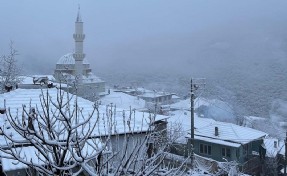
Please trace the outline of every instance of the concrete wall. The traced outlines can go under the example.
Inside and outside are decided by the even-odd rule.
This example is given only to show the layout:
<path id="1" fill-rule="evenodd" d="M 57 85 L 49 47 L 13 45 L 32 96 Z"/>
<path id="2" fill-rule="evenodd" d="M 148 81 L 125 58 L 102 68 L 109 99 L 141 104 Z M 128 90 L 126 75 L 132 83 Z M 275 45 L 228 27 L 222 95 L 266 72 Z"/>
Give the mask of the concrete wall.
<path id="1" fill-rule="evenodd" d="M 76 94 L 81 97 L 89 100 L 93 102 L 96 101 L 96 100 L 101 94 L 105 92 L 105 82 L 97 82 L 95 83 L 90 83 L 79 85 L 77 86 L 77 90 L 73 87 L 68 87 L 70 88 L 63 87 L 62 89 L 69 92 L 73 94 Z"/>
<path id="2" fill-rule="evenodd" d="M 77 95 L 78 95 L 91 101 L 95 101 L 95 99 L 101 95 L 99 94 L 105 92 L 105 82 L 98 82 L 96 83 L 89 83 L 81 85 L 79 85 L 77 91 Z"/>
<path id="3" fill-rule="evenodd" d="M 134 166 L 138 166 L 142 165 L 141 162 L 143 162 L 144 156 L 148 153 L 146 153 L 148 145 L 145 142 L 145 138 L 146 134 L 145 133 L 141 133 L 141 134 L 120 135 L 112 136 L 111 139 L 112 152 L 114 153 L 119 152 L 115 157 L 116 158 L 112 161 L 116 164 L 118 164 L 123 158 L 124 162 L 125 162 L 129 160 L 129 156 L 131 155 L 133 151 L 137 151 L 135 153 L 137 156 L 138 154 L 137 159 L 133 164 L 132 167 Z M 141 147 L 143 147 L 139 150 L 137 150 Z M 126 155 L 125 153 L 126 151 Z"/>
<path id="4" fill-rule="evenodd" d="M 154 136 L 147 139 L 146 136 L 149 135 L 147 132 L 136 133 L 132 134 L 123 134 L 115 135 L 111 136 L 111 144 L 112 152 L 115 153 L 120 152 L 116 155 L 115 160 L 117 162 L 121 162 L 121 160 L 128 161 L 130 156 L 135 152 L 134 154 L 137 155 L 137 159 L 133 164 L 137 166 L 142 166 L 141 162 L 145 162 L 144 161 L 145 158 L 151 156 L 156 152 L 157 152 L 158 147 L 162 147 L 162 145 L 166 145 L 166 133 L 167 123 L 164 121 L 156 121 L 154 124 L 155 130 L 152 136 Z M 125 156 L 124 158 L 122 157 Z"/>
<path id="5" fill-rule="evenodd" d="M 47 87 L 47 85 L 43 84 L 45 85 L 37 84 L 19 84 L 18 87 L 20 89 L 42 89 L 40 88 L 46 89 Z"/>

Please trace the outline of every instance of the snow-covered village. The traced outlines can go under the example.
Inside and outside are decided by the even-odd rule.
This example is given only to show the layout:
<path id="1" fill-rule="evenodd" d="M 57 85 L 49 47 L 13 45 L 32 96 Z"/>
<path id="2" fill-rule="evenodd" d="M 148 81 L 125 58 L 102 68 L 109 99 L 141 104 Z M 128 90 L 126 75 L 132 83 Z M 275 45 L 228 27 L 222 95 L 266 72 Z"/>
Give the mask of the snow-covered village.
<path id="1" fill-rule="evenodd" d="M 125 1 L 76 1 L 64 0 L 59 2 L 54 0 L 45 2 L 32 0 L 23 2 L 13 0 L 0 2 L 2 22 L 0 52 L 0 176 L 92 176 L 101 175 L 105 176 L 120 175 L 156 176 L 171 175 L 217 176 L 286 175 L 287 163 L 287 96 L 286 92 L 287 80 L 287 16 L 286 12 L 287 2 L 282 0 L 274 1 L 242 1 L 214 0 L 201 1 L 191 0 L 175 1 L 169 0 Z"/>

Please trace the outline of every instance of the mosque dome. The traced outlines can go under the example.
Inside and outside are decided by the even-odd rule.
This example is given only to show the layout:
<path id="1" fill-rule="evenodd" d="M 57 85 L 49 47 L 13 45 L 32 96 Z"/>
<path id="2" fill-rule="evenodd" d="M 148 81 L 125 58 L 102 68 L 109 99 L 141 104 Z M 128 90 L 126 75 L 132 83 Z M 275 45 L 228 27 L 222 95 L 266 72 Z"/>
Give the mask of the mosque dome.
<path id="1" fill-rule="evenodd" d="M 75 59 L 73 57 L 73 53 L 70 53 L 66 54 L 63 56 L 58 60 L 57 65 L 71 65 L 69 64 L 73 65 L 72 64 L 74 65 L 75 63 Z M 83 63 L 84 64 L 89 64 L 86 58 L 85 60 L 84 58 Z"/>

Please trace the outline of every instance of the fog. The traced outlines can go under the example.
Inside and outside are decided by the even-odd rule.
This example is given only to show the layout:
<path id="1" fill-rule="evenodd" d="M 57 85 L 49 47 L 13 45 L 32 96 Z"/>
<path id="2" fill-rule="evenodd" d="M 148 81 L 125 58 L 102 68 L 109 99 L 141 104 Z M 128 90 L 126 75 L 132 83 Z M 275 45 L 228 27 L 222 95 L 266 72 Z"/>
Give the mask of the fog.
<path id="1" fill-rule="evenodd" d="M 95 74 L 101 77 L 110 85 L 118 84 L 123 85 L 129 84 L 168 91 L 176 92 L 182 95 L 188 94 L 190 77 L 206 77 L 206 87 L 203 96 L 219 99 L 230 103 L 239 115 L 254 115 L 268 117 L 272 114 L 286 115 L 285 111 L 278 111 L 276 107 L 286 105 L 287 97 L 286 90 L 287 82 L 286 78 L 287 72 L 287 0 L 242 0 L 238 1 L 222 0 L 183 0 L 179 1 L 165 0 L 125 0 L 121 1 L 111 0 L 102 1 L 90 0 L 81 1 L 63 0 L 38 1 L 34 0 L 4 0 L 0 2 L 1 30 L 0 54 L 8 53 L 8 45 L 10 40 L 14 41 L 15 47 L 19 52 L 18 59 L 26 74 L 52 74 L 57 60 L 63 55 L 69 52 L 73 52 L 74 42 L 72 37 L 78 5 L 80 3 L 86 38 L 84 42 L 84 50 Z"/>

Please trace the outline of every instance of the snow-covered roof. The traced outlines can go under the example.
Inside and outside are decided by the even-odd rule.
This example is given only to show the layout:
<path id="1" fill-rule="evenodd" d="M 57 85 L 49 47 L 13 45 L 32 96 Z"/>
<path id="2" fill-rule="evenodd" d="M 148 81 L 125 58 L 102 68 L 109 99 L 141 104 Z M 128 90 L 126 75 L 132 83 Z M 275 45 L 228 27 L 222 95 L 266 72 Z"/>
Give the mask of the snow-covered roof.
<path id="1" fill-rule="evenodd" d="M 37 155 L 35 152 L 35 148 L 33 147 L 20 147 L 15 149 L 15 151 L 19 152 L 20 150 L 21 157 L 25 158 L 26 161 L 33 161 L 33 163 L 42 165 L 45 163 L 40 159 L 44 159 L 45 158 L 41 155 L 37 156 Z M 16 160 L 5 158 L 3 157 L 1 158 L 2 168 L 4 172 L 15 170 L 18 170 L 26 168 L 28 168 L 28 166 Z M 0 152 L 1 157 L 2 156 L 6 156 L 8 157 L 11 156 L 3 152 Z"/>
<path id="2" fill-rule="evenodd" d="M 195 134 L 195 138 L 198 139 L 208 138 L 211 140 L 216 140 L 213 142 L 215 142 L 219 144 L 220 139 L 222 145 L 227 145 L 226 142 L 230 142 L 229 146 L 231 146 L 236 145 L 232 143 L 234 143 L 241 144 L 245 144 L 257 139 L 261 138 L 267 135 L 266 133 L 251 128 L 239 126 L 231 123 L 221 122 L 216 121 L 211 119 L 198 117 L 196 113 L 194 116 Z M 181 122 L 182 124 L 183 131 L 190 135 L 186 136 L 190 136 L 191 123 L 190 116 L 190 111 L 179 110 L 178 111 L 174 111 L 173 110 L 172 115 L 168 120 L 169 124 L 175 123 L 177 122 Z M 219 135 L 215 137 L 215 127 L 219 128 L 218 129 Z"/>
<path id="3" fill-rule="evenodd" d="M 180 97 L 176 95 L 172 95 L 172 99 L 180 99 Z"/>
<path id="4" fill-rule="evenodd" d="M 189 131 L 191 128 L 191 116 L 190 111 L 180 110 L 176 110 L 178 111 L 172 111 L 168 120 L 168 122 L 172 124 L 173 123 L 181 123 L 182 125 L 183 130 L 189 132 Z M 198 117 L 197 114 L 194 114 L 195 120 L 194 119 L 195 127 L 196 128 L 202 128 L 210 125 L 214 123 L 216 123 L 216 121 L 212 119 Z"/>
<path id="5" fill-rule="evenodd" d="M 107 95 L 101 98 L 100 100 L 102 104 L 110 104 L 112 103 L 118 107 L 124 109 L 130 109 L 130 107 L 136 109 L 140 109 L 145 107 L 145 101 L 134 96 L 129 95 L 121 92 L 116 92 L 112 89 L 110 89 L 110 94 Z"/>
<path id="6" fill-rule="evenodd" d="M 252 127 L 254 123 L 259 123 L 257 122 L 261 121 L 263 125 L 264 121 L 269 120 L 267 119 L 262 117 L 250 116 L 244 116 L 243 118 L 243 122 L 242 126 L 248 127 Z"/>
<path id="7" fill-rule="evenodd" d="M 111 102 L 104 102 L 103 100 L 102 105 L 99 106 L 100 118 L 97 118 L 97 114 L 95 113 L 93 118 L 90 119 L 91 124 L 98 124 L 91 135 L 94 136 L 104 136 L 110 134 L 120 134 L 125 133 L 146 131 L 149 125 L 148 120 L 149 114 L 136 111 L 136 112 L 133 111 L 130 117 L 130 113 L 128 110 L 124 111 L 118 106 L 115 113 L 113 115 L 113 124 L 110 122 L 107 123 L 108 118 L 104 115 L 107 111 L 106 107 L 106 103 L 108 104 Z M 8 93 L 0 94 L 0 108 L 4 107 L 4 99 L 6 103 L 6 108 L 10 108 L 11 113 L 13 117 L 17 115 L 17 110 L 19 110 L 19 115 L 21 116 L 22 109 L 22 105 L 36 107 L 36 106 L 40 107 L 40 101 L 39 97 L 41 94 L 41 89 L 17 89 Z M 9 171 L 27 168 L 27 166 L 12 159 L 1 157 L 2 166 L 4 171 Z M 20 147 L 16 150 L 22 150 L 21 154 L 22 156 L 26 155 L 25 160 L 29 161 L 32 159 L 35 164 L 44 164 L 35 153 L 37 150 L 31 146 L 29 147 Z M 27 141 L 18 134 L 10 127 L 9 129 L 9 123 L 5 121 L 6 117 L 5 115 L 0 115 L 0 121 L 2 130 L 5 128 L 5 132 L 13 135 L 12 137 L 16 140 Z M 87 117 L 90 112 L 92 111 L 94 103 L 90 101 L 84 99 L 80 97 L 77 97 L 79 107 L 81 107 L 84 116 Z M 56 100 L 58 91 L 55 87 L 50 89 L 43 89 L 44 92 L 49 91 L 49 94 L 52 100 Z M 7 146 L 4 136 L 0 136 L 0 143 L 3 147 Z M 128 100 L 132 102 L 135 100 L 131 98 L 133 97 L 122 96 L 123 102 Z M 84 147 L 83 150 L 84 153 L 89 152 L 97 152 L 93 149 L 89 149 L 89 147 Z M 155 120 L 162 120 L 166 118 L 166 116 L 157 115 Z M 112 131 L 107 131 L 107 124 L 113 125 Z M 75 98 L 74 96 L 71 102 L 72 107 L 75 102 Z M 0 152 L 0 156 L 7 155 L 6 153 Z M 137 101 L 142 105 L 142 100 Z M 128 106 L 124 102 L 124 107 Z M 123 117 L 123 113 L 125 113 L 125 117 Z M 113 96 L 113 92 L 112 94 L 109 96 Z M 109 98 L 105 99 L 109 101 Z M 128 119 L 131 117 L 133 119 Z"/>
<path id="8" fill-rule="evenodd" d="M 174 109 L 179 109 L 184 110 L 182 109 L 187 109 L 189 110 L 191 106 L 191 104 L 190 99 L 185 99 L 170 105 L 171 108 Z M 194 107 L 197 108 L 202 105 L 204 105 L 208 106 L 210 103 L 207 102 L 206 99 L 202 98 L 199 98 L 195 99 L 194 103 Z"/>
<path id="9" fill-rule="evenodd" d="M 250 128 L 237 125 L 230 123 L 221 122 L 218 122 L 211 124 L 208 126 L 201 128 L 199 128 L 195 129 L 195 134 L 198 135 L 215 139 L 219 139 L 227 141 L 236 142 L 236 143 L 245 144 L 257 139 L 264 138 L 262 137 L 267 136 L 267 134 L 263 132 Z M 218 136 L 215 135 L 215 130 L 216 126 L 218 129 Z"/>
<path id="10" fill-rule="evenodd" d="M 21 153 L 20 154 L 20 156 L 24 162 L 27 161 L 25 162 L 31 163 L 33 160 L 33 164 L 40 165 L 44 165 L 45 158 L 44 157 L 39 151 L 32 146 L 27 146 L 29 147 L 22 147 L 14 148 L 13 151 Z M 12 156 L 4 152 L 0 151 L 0 156 L 2 156 L 1 158 L 2 168 L 4 172 L 28 168 L 29 167 L 25 164 L 16 160 L 8 158 Z M 84 147 L 82 147 L 81 151 L 84 155 L 88 155 L 90 156 L 94 154 L 99 151 L 95 151 L 95 148 L 98 148 L 100 150 L 102 146 L 99 139 L 88 139 L 87 142 Z M 70 158 L 72 154 L 68 153 L 66 159 Z"/>
<path id="11" fill-rule="evenodd" d="M 154 98 L 166 96 L 170 96 L 173 94 L 166 92 L 160 92 L 148 90 L 146 90 L 140 95 L 139 96 L 139 97 L 148 98 Z"/>
<path id="12" fill-rule="evenodd" d="M 73 57 L 73 53 L 70 53 L 66 54 L 60 58 L 56 64 L 59 64 L 57 65 L 62 64 L 66 64 L 64 65 L 69 64 L 75 64 L 75 59 Z M 83 60 L 83 64 L 89 64 L 89 63 L 86 58 Z"/>
<path id="13" fill-rule="evenodd" d="M 226 146 L 235 147 L 237 148 L 241 146 L 242 145 L 237 143 L 225 141 L 220 139 L 215 139 L 207 137 L 199 136 L 195 135 L 195 139 L 198 140 L 204 141 L 212 143 Z"/>
<path id="14" fill-rule="evenodd" d="M 191 115 L 189 111 L 182 110 L 178 110 L 176 111 L 172 111 L 169 118 L 168 119 L 168 128 L 172 129 L 171 130 L 177 126 L 180 125 L 182 133 L 183 133 L 179 139 L 178 138 L 177 142 L 184 143 L 186 142 L 186 136 L 189 132 L 190 134 L 191 126 Z M 194 114 L 195 118 L 194 122 L 195 124 L 195 128 L 202 128 L 207 126 L 216 122 L 215 120 L 211 119 L 198 117 L 197 114 Z"/>
<path id="15" fill-rule="evenodd" d="M 215 122 L 217 123 L 210 124 L 210 125 L 203 128 L 199 128 L 195 129 L 195 134 L 198 135 L 212 138 L 217 139 L 226 140 L 236 142 L 241 144 L 245 144 L 257 139 L 258 139 L 268 135 L 267 134 L 263 132 L 250 128 L 237 125 L 231 123 L 219 122 Z M 215 136 L 215 130 L 216 126 L 218 129 L 218 136 Z"/>
<path id="16" fill-rule="evenodd" d="M 278 139 L 274 138 L 265 138 L 264 141 L 264 146 L 263 146 L 266 150 L 266 156 L 269 157 L 276 157 L 279 152 L 281 154 L 284 149 L 285 152 L 285 148 L 284 141 L 279 141 Z"/>
<path id="17" fill-rule="evenodd" d="M 46 77 L 49 79 L 47 80 L 54 81 L 55 81 L 55 78 L 51 75 L 32 75 L 28 76 L 20 76 L 21 83 L 19 84 L 33 84 L 33 77 L 37 77 L 35 78 L 42 77 Z"/>
<path id="18" fill-rule="evenodd" d="M 139 97 L 148 98 L 154 98 L 166 96 L 170 96 L 174 95 L 174 94 L 167 92 L 153 90 L 149 90 L 142 87 L 137 88 L 129 87 L 123 87 L 119 89 L 123 92 L 126 93 L 136 92 L 137 93 Z"/>
<path id="19" fill-rule="evenodd" d="M 129 117 L 130 113 L 128 110 L 123 111 L 123 109 L 117 107 L 113 115 L 113 122 L 106 122 L 110 119 L 106 117 L 107 107 L 103 103 L 99 107 L 99 118 L 97 117 L 97 113 L 94 113 L 90 121 L 92 125 L 96 123 L 98 124 L 92 134 L 94 136 L 107 135 L 107 130 L 104 124 L 110 123 L 114 124 L 112 134 L 120 133 L 124 133 L 139 132 L 148 130 L 149 126 L 150 118 L 149 120 L 150 114 L 137 111 L 132 111 Z M 40 112 L 38 113 L 42 113 L 40 98 L 39 98 L 42 94 L 41 89 L 17 89 L 8 93 L 0 94 L 0 107 L 4 107 L 4 99 L 6 102 L 6 107 L 10 109 L 11 114 L 13 117 L 17 116 L 17 110 L 19 110 L 18 116 L 21 116 L 22 110 L 22 105 L 26 105 L 27 108 L 32 107 L 38 107 Z M 84 117 L 88 117 L 93 109 L 94 103 L 81 97 L 77 97 L 78 107 L 82 108 L 82 112 Z M 50 89 L 43 89 L 44 93 L 48 90 L 51 100 L 55 102 L 57 99 L 58 90 L 55 87 Z M 20 136 L 13 132 L 12 128 L 6 130 L 8 131 L 6 132 L 13 133 L 13 137 L 16 139 L 22 139 Z M 154 120 L 162 120 L 168 117 L 161 115 L 157 115 Z M 6 145 L 5 141 L 1 135 L 0 138 L 0 145 Z M 70 101 L 70 105 L 74 106 L 76 96 L 73 96 L 72 100 Z M 133 129 L 128 128 L 127 122 L 128 120 L 131 128 Z M 52 109 L 55 110 L 55 107 L 51 106 Z M 128 119 L 130 117 L 133 119 Z M 125 114 L 125 117 L 122 115 Z M 8 123 L 5 124 L 8 125 Z"/>

